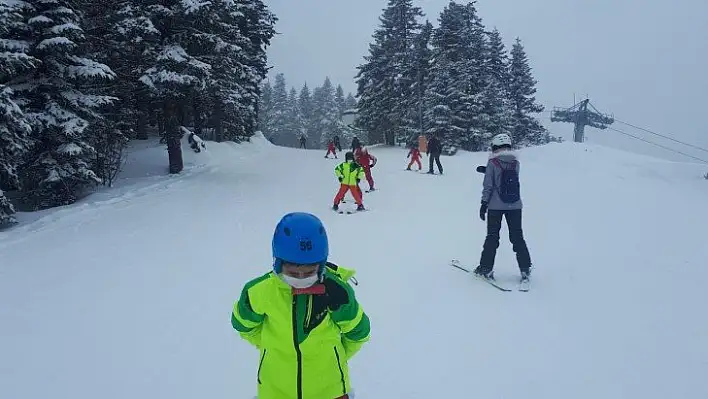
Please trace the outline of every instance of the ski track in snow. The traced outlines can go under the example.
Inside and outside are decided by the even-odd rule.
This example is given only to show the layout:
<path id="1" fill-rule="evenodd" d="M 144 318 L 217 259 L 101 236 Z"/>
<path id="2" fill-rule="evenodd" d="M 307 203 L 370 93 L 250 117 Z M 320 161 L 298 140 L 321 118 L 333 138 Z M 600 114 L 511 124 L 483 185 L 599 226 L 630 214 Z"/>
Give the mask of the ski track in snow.
<path id="1" fill-rule="evenodd" d="M 180 176 L 165 176 L 165 149 L 152 143 L 137 144 L 130 167 L 116 185 L 71 206 L 22 216 L 22 225 L 0 234 L 0 398 L 250 398 L 255 395 L 258 354 L 231 329 L 229 313 L 245 282 L 271 268 L 270 242 L 273 228 L 283 214 L 293 211 L 313 212 L 325 221 L 331 244 L 331 261 L 357 269 L 356 295 L 371 319 L 372 339 L 350 363 L 356 399 L 459 397 L 496 398 L 708 398 L 708 320 L 703 309 L 708 302 L 705 233 L 708 190 L 702 165 L 671 162 L 596 146 L 567 143 L 520 150 L 525 235 L 534 261 L 531 292 L 501 292 L 448 265 L 454 257 L 470 268 L 476 266 L 487 229 L 478 216 L 482 176 L 473 169 L 487 160 L 487 154 L 462 153 L 442 159 L 445 175 L 425 176 L 428 158 L 423 156 L 423 172 L 406 171 L 406 149 L 373 146 L 370 151 L 380 159 L 373 171 L 377 191 L 363 195 L 368 212 L 342 216 L 330 210 L 338 185 L 332 169 L 344 159 L 323 159 L 323 150 L 299 150 L 274 147 L 257 138 L 243 145 L 207 143 L 207 151 L 196 155 L 184 146 L 186 170 Z M 494 273 L 502 285 L 514 286 L 519 275 L 504 225 Z"/>

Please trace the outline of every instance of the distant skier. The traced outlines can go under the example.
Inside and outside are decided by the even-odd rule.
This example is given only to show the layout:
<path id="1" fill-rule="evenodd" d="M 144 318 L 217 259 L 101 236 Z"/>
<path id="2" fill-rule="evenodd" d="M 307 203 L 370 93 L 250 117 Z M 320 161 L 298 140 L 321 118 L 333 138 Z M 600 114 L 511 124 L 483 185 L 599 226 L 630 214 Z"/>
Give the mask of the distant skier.
<path id="1" fill-rule="evenodd" d="M 287 213 L 276 226 L 272 241 L 273 270 L 246 283 L 233 307 L 231 318 L 232 327 L 239 332 L 241 337 L 256 347 L 260 352 L 256 382 L 259 399 L 349 398 L 351 383 L 348 362 L 370 338 L 370 322 L 356 298 L 351 284 L 355 271 L 328 262 L 329 250 L 327 233 L 320 219 L 310 213 Z"/>
<path id="2" fill-rule="evenodd" d="M 406 157 L 411 159 L 406 169 L 407 170 L 411 170 L 411 166 L 415 163 L 417 163 L 419 172 L 422 168 L 421 160 L 421 156 L 420 152 L 415 144 L 412 144 L 408 154 Z"/>
<path id="3" fill-rule="evenodd" d="M 354 152 L 354 156 L 357 163 L 358 163 L 363 167 L 367 181 L 369 185 L 369 191 L 375 191 L 374 182 L 371 172 L 371 169 L 376 165 L 377 159 L 374 155 L 370 154 L 367 148 L 360 145 Z"/>
<path id="4" fill-rule="evenodd" d="M 502 218 L 506 218 L 509 233 L 509 237 L 513 247 L 521 274 L 521 282 L 529 280 L 531 264 L 531 258 L 523 235 L 522 224 L 522 210 L 523 206 L 520 194 L 519 172 L 520 164 L 512 148 L 511 136 L 505 134 L 498 134 L 492 140 L 492 149 L 487 166 L 483 169 L 485 174 L 479 216 L 484 221 L 487 215 L 487 233 L 482 252 L 479 265 L 473 272 L 478 275 L 488 279 L 494 280 L 493 270 L 496 253 L 499 243 Z M 482 167 L 478 167 L 479 172 Z"/>
<path id="5" fill-rule="evenodd" d="M 327 146 L 328 150 L 325 156 L 325 158 L 329 158 L 329 153 L 333 154 L 335 159 L 337 159 L 338 158 L 336 152 L 335 144 L 333 140 L 329 140 Z"/>
<path id="6" fill-rule="evenodd" d="M 357 150 L 355 149 L 361 146 L 361 143 L 358 137 L 359 136 L 354 136 L 351 143 L 351 147 L 352 151 L 353 151 Z"/>
<path id="7" fill-rule="evenodd" d="M 306 140 L 307 140 L 304 134 L 301 134 L 300 139 L 300 148 L 305 148 L 306 150 Z"/>
<path id="8" fill-rule="evenodd" d="M 428 174 L 434 174 L 433 165 L 434 160 L 440 174 L 443 174 L 443 168 L 441 164 L 440 157 L 442 150 L 442 145 L 440 141 L 436 135 L 431 135 L 428 141 L 427 146 L 427 154 L 429 157 L 429 169 Z"/>
<path id="9" fill-rule="evenodd" d="M 341 152 L 342 150 L 339 136 L 337 135 L 336 134 L 333 138 L 334 144 L 338 151 Z"/>
<path id="10" fill-rule="evenodd" d="M 334 199 L 333 210 L 338 210 L 339 205 L 348 191 L 350 190 L 357 206 L 357 210 L 360 211 L 365 210 L 363 203 L 362 194 L 359 184 L 360 180 L 366 175 L 364 169 L 355 161 L 353 152 L 347 152 L 345 155 L 345 161 L 335 167 L 335 173 L 340 183 L 340 187 Z"/>

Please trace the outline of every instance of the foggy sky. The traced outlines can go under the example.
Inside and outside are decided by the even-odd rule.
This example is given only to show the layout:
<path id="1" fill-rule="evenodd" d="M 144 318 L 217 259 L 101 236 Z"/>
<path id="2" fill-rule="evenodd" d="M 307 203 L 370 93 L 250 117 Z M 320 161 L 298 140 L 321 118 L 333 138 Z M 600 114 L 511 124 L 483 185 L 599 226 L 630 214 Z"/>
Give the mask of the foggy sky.
<path id="1" fill-rule="evenodd" d="M 481 0 L 476 4 L 483 23 L 489 29 L 498 27 L 509 50 L 517 35 L 523 41 L 537 82 L 537 99 L 549 111 L 555 106 L 572 106 L 574 93 L 578 100 L 587 95 L 600 111 L 614 114 L 615 118 L 708 149 L 708 123 L 704 122 L 708 89 L 708 55 L 705 50 L 708 37 L 708 0 L 546 0 L 539 2 L 524 0 Z M 378 25 L 386 0 L 265 0 L 279 19 L 275 27 L 278 32 L 268 50 L 269 65 L 273 67 L 270 76 L 283 71 L 289 86 L 300 88 L 306 81 L 311 88 L 320 85 L 327 75 L 335 85 L 340 83 L 346 92 L 357 93 L 354 77 Z M 613 131 L 587 128 L 587 141 L 692 162 L 688 159 L 623 136 Z M 708 153 L 684 147 L 616 122 L 612 127 L 708 160 Z M 438 26 L 438 14 L 450 2 L 446 0 L 419 0 L 413 2 L 421 8 L 433 25 Z M 572 140 L 572 124 L 551 123 L 547 111 L 540 120 L 552 133 Z"/>

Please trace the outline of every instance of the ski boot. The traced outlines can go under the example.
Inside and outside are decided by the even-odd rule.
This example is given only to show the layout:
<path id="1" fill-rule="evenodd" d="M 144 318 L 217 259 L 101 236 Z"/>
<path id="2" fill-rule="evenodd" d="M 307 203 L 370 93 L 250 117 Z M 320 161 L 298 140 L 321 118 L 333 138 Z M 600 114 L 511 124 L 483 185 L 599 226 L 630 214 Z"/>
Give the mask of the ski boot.
<path id="1" fill-rule="evenodd" d="M 484 267 L 480 265 L 475 268 L 473 272 L 476 276 L 478 276 L 487 280 L 495 281 L 493 270 L 489 270 L 489 268 L 485 267 Z"/>
<path id="2" fill-rule="evenodd" d="M 334 211 L 338 211 L 339 207 L 338 204 L 334 204 L 332 207 L 332 208 Z"/>
<path id="3" fill-rule="evenodd" d="M 364 211 L 366 210 L 364 206 L 362 205 L 364 204 L 360 204 L 358 205 L 356 210 L 359 211 Z"/>

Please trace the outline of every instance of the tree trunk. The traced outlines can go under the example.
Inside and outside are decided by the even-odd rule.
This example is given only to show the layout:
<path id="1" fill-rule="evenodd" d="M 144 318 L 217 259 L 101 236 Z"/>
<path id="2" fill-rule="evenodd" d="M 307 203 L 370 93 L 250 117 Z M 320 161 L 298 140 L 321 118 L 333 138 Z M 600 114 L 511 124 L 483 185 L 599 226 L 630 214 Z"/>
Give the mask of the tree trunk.
<path id="1" fill-rule="evenodd" d="M 214 104 L 214 108 L 213 112 L 214 140 L 217 142 L 223 142 L 223 122 L 224 116 L 223 109 L 223 105 L 220 100 L 215 98 Z"/>
<path id="2" fill-rule="evenodd" d="M 202 136 L 204 121 L 204 114 L 203 99 L 201 95 L 195 91 L 193 93 L 193 103 L 194 127 L 194 131 L 198 136 Z"/>
<path id="3" fill-rule="evenodd" d="M 148 140 L 148 133 L 147 129 L 148 121 L 148 115 L 149 111 L 148 100 L 145 95 L 138 90 L 134 93 L 136 100 L 137 119 L 136 120 L 136 139 L 141 140 Z"/>
<path id="4" fill-rule="evenodd" d="M 177 112 L 179 111 L 175 100 L 170 99 L 165 100 L 164 111 L 166 142 L 168 150 L 169 164 L 169 174 L 175 174 L 180 173 L 183 169 L 183 162 L 181 146 L 181 139 L 182 133 L 179 128 L 179 124 Z"/>

